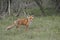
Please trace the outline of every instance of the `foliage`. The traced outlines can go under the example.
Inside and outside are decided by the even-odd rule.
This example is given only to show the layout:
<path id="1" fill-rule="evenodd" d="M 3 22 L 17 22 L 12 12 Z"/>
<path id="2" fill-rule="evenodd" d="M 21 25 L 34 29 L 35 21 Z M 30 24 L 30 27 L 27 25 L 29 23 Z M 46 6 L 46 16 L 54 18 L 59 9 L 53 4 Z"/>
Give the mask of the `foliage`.
<path id="1" fill-rule="evenodd" d="M 31 14 L 38 15 L 39 16 L 39 15 L 46 15 L 45 11 L 46 12 L 46 10 L 48 11 L 48 14 L 47 15 L 50 15 L 50 10 L 48 9 L 53 8 L 51 10 L 53 10 L 54 12 L 53 13 L 51 13 L 51 15 L 53 15 L 53 13 L 55 13 L 55 11 L 59 12 L 58 14 L 60 14 L 60 11 L 59 11 L 60 10 L 60 1 L 59 0 L 28 0 L 28 1 L 27 0 L 10 0 L 11 3 L 10 4 L 11 7 L 10 7 L 10 14 L 13 15 L 15 13 L 19 15 L 22 14 L 21 11 L 25 10 L 26 8 L 28 10 L 33 9 L 27 13 L 30 13 L 32 11 L 32 13 Z M 8 12 L 8 9 L 9 9 L 9 0 L 2 0 L 0 1 L 0 14 L 2 17 L 3 15 L 7 14 L 7 15 L 10 15 L 8 14 L 9 12 Z M 34 9 L 36 7 L 37 9 Z M 46 8 L 48 8 L 47 10 Z M 39 11 L 41 12 L 39 13 Z M 43 9 L 46 9 L 46 10 Z M 22 10 L 22 9 L 24 9 Z M 41 9 L 39 10 L 39 9 Z M 53 9 L 55 9 L 53 10 Z M 54 11 L 54 10 L 56 10 Z M 38 7 L 39 7 L 39 8 Z M 36 13 L 35 12 L 36 12 Z M 35 14 L 34 13 L 35 13 Z M 57 13 L 56 14 L 57 14 Z M 23 15 L 24 15 L 24 14 Z"/>

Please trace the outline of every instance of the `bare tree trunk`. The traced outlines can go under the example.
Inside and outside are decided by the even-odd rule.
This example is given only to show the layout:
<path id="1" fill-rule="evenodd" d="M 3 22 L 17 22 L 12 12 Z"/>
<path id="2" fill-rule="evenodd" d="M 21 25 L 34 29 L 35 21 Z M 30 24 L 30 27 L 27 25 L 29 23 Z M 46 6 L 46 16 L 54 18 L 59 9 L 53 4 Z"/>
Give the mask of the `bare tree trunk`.
<path id="1" fill-rule="evenodd" d="M 10 16 L 10 0 L 9 1 L 9 5 L 7 6 L 9 6 L 8 11 Z"/>
<path id="2" fill-rule="evenodd" d="M 59 13 L 60 11 L 60 0 L 56 0 L 56 9 Z"/>

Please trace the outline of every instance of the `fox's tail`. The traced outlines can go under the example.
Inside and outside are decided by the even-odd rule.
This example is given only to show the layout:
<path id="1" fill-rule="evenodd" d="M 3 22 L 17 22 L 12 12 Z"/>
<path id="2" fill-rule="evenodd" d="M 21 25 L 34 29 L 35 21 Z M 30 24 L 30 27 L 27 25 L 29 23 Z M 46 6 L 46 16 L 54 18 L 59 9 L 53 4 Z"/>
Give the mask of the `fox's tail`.
<path id="1" fill-rule="evenodd" d="M 13 24 L 9 26 L 5 29 L 8 30 L 9 30 L 15 26 L 15 24 Z"/>
<path id="2" fill-rule="evenodd" d="M 12 28 L 16 25 L 16 21 L 13 21 L 15 22 L 11 25 L 9 25 L 6 29 L 6 30 L 10 30 Z"/>

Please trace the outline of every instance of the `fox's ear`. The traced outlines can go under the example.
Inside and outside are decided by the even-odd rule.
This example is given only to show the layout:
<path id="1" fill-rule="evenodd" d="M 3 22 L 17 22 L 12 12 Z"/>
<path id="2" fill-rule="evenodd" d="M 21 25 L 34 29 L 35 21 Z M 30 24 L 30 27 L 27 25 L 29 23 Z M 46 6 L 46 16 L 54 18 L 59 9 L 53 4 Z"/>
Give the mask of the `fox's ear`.
<path id="1" fill-rule="evenodd" d="M 34 17 L 34 15 L 30 15 L 33 17 Z"/>
<path id="2" fill-rule="evenodd" d="M 29 18 L 29 16 L 26 17 Z"/>
<path id="3" fill-rule="evenodd" d="M 28 15 L 27 17 L 28 19 L 30 15 Z"/>

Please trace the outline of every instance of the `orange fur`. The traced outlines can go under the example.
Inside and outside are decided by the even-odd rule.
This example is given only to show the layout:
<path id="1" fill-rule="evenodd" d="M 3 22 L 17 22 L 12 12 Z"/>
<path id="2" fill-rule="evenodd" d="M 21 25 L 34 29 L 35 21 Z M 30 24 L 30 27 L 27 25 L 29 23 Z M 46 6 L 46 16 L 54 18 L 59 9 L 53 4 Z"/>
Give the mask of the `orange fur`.
<path id="1" fill-rule="evenodd" d="M 6 30 L 8 30 L 15 26 L 17 26 L 15 27 L 19 29 L 20 25 L 25 25 L 26 26 L 26 30 L 28 30 L 28 27 L 33 18 L 33 16 L 29 16 L 29 17 L 21 19 L 16 19 L 18 20 L 14 21 L 14 23 L 6 28 Z"/>

